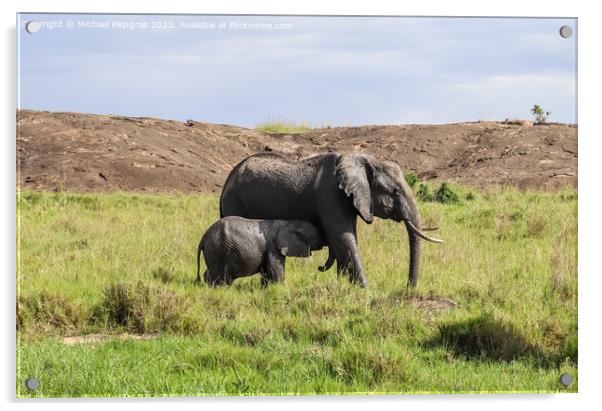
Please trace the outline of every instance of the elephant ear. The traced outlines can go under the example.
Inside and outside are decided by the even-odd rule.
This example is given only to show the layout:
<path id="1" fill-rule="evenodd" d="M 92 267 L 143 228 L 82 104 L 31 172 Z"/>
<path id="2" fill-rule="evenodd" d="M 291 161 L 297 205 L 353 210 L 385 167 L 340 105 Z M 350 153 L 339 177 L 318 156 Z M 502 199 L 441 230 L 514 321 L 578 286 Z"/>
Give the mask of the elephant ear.
<path id="1" fill-rule="evenodd" d="M 311 255 L 309 242 L 299 231 L 292 229 L 280 229 L 276 236 L 275 245 L 279 253 L 284 256 L 301 257 L 308 257 Z"/>
<path id="2" fill-rule="evenodd" d="M 366 156 L 359 154 L 345 154 L 339 158 L 336 170 L 336 174 L 340 188 L 344 191 L 347 196 L 352 198 L 353 203 L 359 214 L 364 221 L 369 224 L 373 222 L 373 208 L 371 191 L 372 167 L 369 160 Z"/>

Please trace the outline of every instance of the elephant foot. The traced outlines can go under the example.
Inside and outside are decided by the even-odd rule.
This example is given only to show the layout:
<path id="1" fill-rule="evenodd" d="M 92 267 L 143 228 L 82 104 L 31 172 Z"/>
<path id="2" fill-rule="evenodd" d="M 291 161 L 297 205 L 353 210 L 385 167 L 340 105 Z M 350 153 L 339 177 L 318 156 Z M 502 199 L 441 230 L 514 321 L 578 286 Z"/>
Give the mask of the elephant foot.
<path id="1" fill-rule="evenodd" d="M 357 276 L 349 275 L 349 279 L 352 284 L 356 284 L 360 287 L 362 288 L 366 288 L 368 286 L 368 282 L 365 276 Z"/>
<path id="2" fill-rule="evenodd" d="M 407 287 L 408 289 L 412 289 L 416 287 L 417 285 L 417 279 L 414 279 L 410 278 L 407 283 Z"/>

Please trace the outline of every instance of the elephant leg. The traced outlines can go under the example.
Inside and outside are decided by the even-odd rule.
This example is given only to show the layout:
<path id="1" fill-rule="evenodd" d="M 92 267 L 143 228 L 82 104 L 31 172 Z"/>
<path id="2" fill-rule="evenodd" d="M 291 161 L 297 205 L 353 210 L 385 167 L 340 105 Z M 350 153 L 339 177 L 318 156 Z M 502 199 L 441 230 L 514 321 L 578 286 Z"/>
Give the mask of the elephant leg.
<path id="1" fill-rule="evenodd" d="M 208 275 L 206 278 L 205 282 L 211 287 L 217 287 L 222 285 L 225 283 L 224 278 L 224 276 L 217 276 L 209 275 L 212 272 L 206 272 Z"/>
<path id="2" fill-rule="evenodd" d="M 347 274 L 351 282 L 357 282 L 362 287 L 367 286 L 367 280 L 365 276 L 364 271 L 359 255 L 359 249 L 355 237 L 350 233 L 344 233 L 339 244 L 335 245 L 335 247 L 337 258 L 337 268 L 338 272 Z"/>
<path id="3" fill-rule="evenodd" d="M 269 275 L 266 267 L 263 263 L 260 269 L 261 283 L 261 287 L 267 287 L 269 283 Z"/>
<path id="4" fill-rule="evenodd" d="M 234 281 L 235 277 L 233 268 L 227 264 L 226 264 L 223 271 L 223 275 L 221 279 L 221 282 L 226 285 L 231 285 Z"/>
<path id="5" fill-rule="evenodd" d="M 356 282 L 362 287 L 367 286 L 367 280 L 365 276 L 363 267 L 360 259 L 358 246 L 355 234 L 355 220 L 346 224 L 338 223 L 336 221 L 324 222 L 323 224 L 329 243 L 334 248 L 337 264 L 337 272 L 340 274 L 347 274 L 351 282 Z"/>
<path id="6" fill-rule="evenodd" d="M 203 275 L 203 279 L 205 283 L 212 287 L 223 285 L 227 276 L 227 272 L 229 268 L 227 264 L 223 260 L 219 259 L 208 259 L 207 262 L 207 267 Z"/>
<path id="7" fill-rule="evenodd" d="M 203 276 L 203 280 L 204 278 L 205 282 L 207 282 L 209 277 L 209 272 L 207 268 L 204 272 Z M 200 273 L 197 273 L 197 277 L 195 283 L 197 284 L 195 285 L 200 285 L 201 281 Z"/>
<path id="8" fill-rule="evenodd" d="M 269 284 L 269 279 L 266 273 L 262 271 L 260 274 L 261 276 L 261 287 L 264 288 Z"/>
<path id="9" fill-rule="evenodd" d="M 265 258 L 264 266 L 266 282 L 272 283 L 275 282 L 283 282 L 285 275 L 285 257 L 280 253 L 276 251 L 272 251 L 274 252 L 269 252 Z M 262 273 L 262 285 L 264 281 L 264 276 Z"/>

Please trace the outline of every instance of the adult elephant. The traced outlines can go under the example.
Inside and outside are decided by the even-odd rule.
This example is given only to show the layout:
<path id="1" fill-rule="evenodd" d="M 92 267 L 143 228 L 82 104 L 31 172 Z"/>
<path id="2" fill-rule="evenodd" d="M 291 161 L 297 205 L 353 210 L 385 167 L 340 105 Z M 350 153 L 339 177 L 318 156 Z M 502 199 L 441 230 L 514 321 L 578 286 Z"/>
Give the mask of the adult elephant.
<path id="1" fill-rule="evenodd" d="M 409 236 L 410 256 L 408 286 L 416 286 L 419 276 L 420 238 L 434 242 L 443 242 L 428 236 L 421 231 L 420 217 L 412 192 L 405 179 L 399 166 L 394 162 L 378 160 L 366 154 L 350 154 L 330 153 L 318 155 L 302 160 L 294 161 L 272 153 L 262 153 L 248 157 L 235 166 L 228 176 L 220 198 L 220 217 L 233 215 L 256 219 L 297 219 L 309 221 L 321 227 L 329 246 L 329 252 L 335 256 L 339 273 L 348 274 L 351 281 L 366 287 L 367 282 L 359 253 L 356 228 L 358 215 L 368 224 L 372 223 L 374 216 L 404 222 Z"/>

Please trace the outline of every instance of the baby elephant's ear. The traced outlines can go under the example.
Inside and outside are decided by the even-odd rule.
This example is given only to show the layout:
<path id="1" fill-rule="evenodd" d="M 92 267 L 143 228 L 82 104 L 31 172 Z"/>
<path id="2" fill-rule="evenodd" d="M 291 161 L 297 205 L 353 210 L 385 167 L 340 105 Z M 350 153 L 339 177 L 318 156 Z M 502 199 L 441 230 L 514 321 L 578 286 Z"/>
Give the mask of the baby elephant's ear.
<path id="1" fill-rule="evenodd" d="M 283 256 L 300 257 L 306 257 L 310 256 L 310 248 L 308 240 L 304 238 L 303 234 L 291 227 L 286 227 L 279 231 L 276 237 L 276 248 Z"/>

